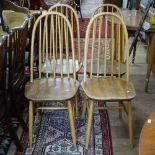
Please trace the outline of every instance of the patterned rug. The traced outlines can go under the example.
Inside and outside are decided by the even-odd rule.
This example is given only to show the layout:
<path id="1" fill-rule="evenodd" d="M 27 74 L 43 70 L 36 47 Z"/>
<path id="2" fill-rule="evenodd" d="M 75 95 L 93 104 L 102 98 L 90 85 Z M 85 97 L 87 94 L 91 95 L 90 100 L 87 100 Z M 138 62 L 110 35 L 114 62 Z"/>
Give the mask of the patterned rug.
<path id="1" fill-rule="evenodd" d="M 3 121 L 0 121 L 0 155 L 6 155 L 10 146 L 11 146 L 12 140 L 9 134 L 8 135 L 8 131 L 6 129 L 6 125 L 5 121 L 1 120 Z M 19 122 L 16 118 L 12 118 L 12 123 L 15 130 L 17 131 L 18 128 L 20 124 Z"/>
<path id="2" fill-rule="evenodd" d="M 34 145 L 33 150 L 27 148 L 24 153 L 19 153 L 18 151 L 16 155 L 23 155 L 21 154 L 28 155 L 81 155 L 113 155 L 110 127 L 108 113 L 105 109 L 101 111 L 95 110 L 94 114 L 93 125 L 91 135 L 90 146 L 88 150 L 86 152 L 85 147 L 85 134 L 87 119 L 82 119 L 81 117 L 77 117 L 75 120 L 75 124 L 77 139 L 77 147 L 76 151 L 73 147 L 68 119 L 68 112 L 64 110 L 61 110 L 55 111 L 43 113 L 41 121 L 39 126 L 36 119 L 34 126 L 33 147 Z M 23 136 L 22 140 L 21 140 L 25 148 L 27 145 L 28 140 L 28 136 L 25 132 Z M 56 103 L 60 105 L 62 103 Z M 96 105 L 97 107 L 97 102 Z"/>

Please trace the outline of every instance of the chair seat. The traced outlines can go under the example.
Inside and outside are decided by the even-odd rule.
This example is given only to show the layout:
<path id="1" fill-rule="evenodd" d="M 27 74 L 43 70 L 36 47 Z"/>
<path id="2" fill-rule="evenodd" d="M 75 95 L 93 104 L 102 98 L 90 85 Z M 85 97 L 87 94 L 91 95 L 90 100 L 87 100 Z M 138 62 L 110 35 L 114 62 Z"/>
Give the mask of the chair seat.
<path id="1" fill-rule="evenodd" d="M 45 61 L 42 65 L 42 71 L 43 73 L 47 73 L 48 70 L 48 73 L 53 73 L 53 61 L 50 61 L 50 59 L 46 65 Z M 60 61 L 61 63 L 60 59 L 58 59 L 56 65 L 55 63 L 56 67 L 56 71 L 55 69 L 56 74 L 60 74 L 61 72 L 61 66 Z M 65 76 L 68 72 L 67 66 L 67 60 L 65 59 L 63 59 L 63 73 Z M 75 60 L 76 73 L 77 72 L 78 72 L 82 66 L 82 63 L 77 60 Z M 73 66 L 72 64 L 73 60 L 71 59 L 69 59 L 69 65 L 68 65 L 70 68 L 69 67 L 70 74 L 73 73 Z M 48 63 L 48 68 L 47 66 Z"/>
<path id="2" fill-rule="evenodd" d="M 105 78 L 101 77 L 99 78 L 95 78 L 89 79 L 88 78 L 86 82 L 82 82 L 82 87 L 88 97 L 95 100 L 113 101 L 126 100 L 130 100 L 134 98 L 136 94 L 135 91 L 133 84 L 131 82 L 127 83 L 125 80 L 112 77 L 107 77 Z"/>
<path id="3" fill-rule="evenodd" d="M 98 69 L 97 64 L 97 60 L 95 60 L 97 59 L 93 60 L 93 67 L 92 70 L 93 68 L 92 73 L 94 75 L 98 74 L 97 73 L 97 67 Z M 104 66 L 103 59 L 101 60 L 100 61 L 99 75 L 103 75 L 104 73 Z M 111 67 L 110 63 L 111 63 L 108 59 L 106 69 L 106 74 L 107 76 L 111 75 Z M 114 61 L 114 66 L 113 64 L 114 68 L 113 75 L 116 76 L 118 75 L 118 62 L 116 61 Z M 89 75 L 91 68 L 91 64 L 90 66 L 91 62 L 89 59 L 87 62 L 87 72 Z M 121 69 L 121 75 L 125 74 L 126 72 L 126 68 L 125 64 L 121 64 L 122 68 Z"/>
<path id="4" fill-rule="evenodd" d="M 55 78 L 49 78 L 35 79 L 32 83 L 30 82 L 26 84 L 25 89 L 25 95 L 29 100 L 36 101 L 59 101 L 71 99 L 73 97 L 74 97 L 77 91 L 79 86 L 79 82 L 77 80 L 75 83 L 74 79 L 70 78 L 70 81 L 69 79 L 65 77 L 66 78 L 59 78 L 53 79 Z"/>

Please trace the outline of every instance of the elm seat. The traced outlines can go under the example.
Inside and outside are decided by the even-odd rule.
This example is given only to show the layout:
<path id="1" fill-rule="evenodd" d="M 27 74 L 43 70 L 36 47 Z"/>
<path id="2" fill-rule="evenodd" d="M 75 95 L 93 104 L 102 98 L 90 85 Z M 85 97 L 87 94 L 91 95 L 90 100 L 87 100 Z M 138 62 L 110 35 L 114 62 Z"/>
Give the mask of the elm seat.
<path id="1" fill-rule="evenodd" d="M 113 101 L 126 100 L 130 100 L 134 98 L 136 94 L 135 91 L 134 87 L 132 83 L 127 83 L 125 80 L 116 78 L 114 77 L 109 77 L 105 78 L 101 77 L 99 78 L 95 78 L 89 79 L 88 78 L 86 82 L 82 82 L 81 84 L 84 91 L 88 97 L 93 99 L 96 100 Z M 94 90 L 96 91 L 91 91 Z"/>
<path id="2" fill-rule="evenodd" d="M 34 79 L 33 83 L 30 82 L 26 84 L 25 89 L 25 95 L 29 100 L 36 101 L 59 101 L 66 100 L 70 99 L 74 97 L 77 91 L 79 86 L 79 82 L 77 80 L 75 83 L 74 79 L 70 78 L 69 80 L 67 77 L 62 79 L 60 78 L 55 78 L 57 79 L 51 78 Z"/>

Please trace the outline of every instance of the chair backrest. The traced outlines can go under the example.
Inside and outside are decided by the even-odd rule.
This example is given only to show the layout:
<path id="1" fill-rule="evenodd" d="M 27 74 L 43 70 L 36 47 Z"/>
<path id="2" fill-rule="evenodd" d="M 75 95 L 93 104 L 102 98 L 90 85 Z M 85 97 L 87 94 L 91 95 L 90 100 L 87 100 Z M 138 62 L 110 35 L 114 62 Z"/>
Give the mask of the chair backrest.
<path id="1" fill-rule="evenodd" d="M 7 48 L 6 41 L 6 36 L 1 37 L 0 35 L 0 91 L 4 91 L 6 88 L 6 67 L 7 61 L 6 63 L 7 59 L 7 50 L 6 46 Z"/>
<path id="2" fill-rule="evenodd" d="M 81 61 L 80 46 L 80 34 L 79 25 L 79 21 L 78 16 L 74 8 L 69 5 L 65 4 L 58 4 L 51 6 L 48 11 L 49 12 L 54 11 L 59 12 L 65 15 L 70 22 L 71 24 L 71 26 L 73 30 L 73 35 L 75 39 L 76 36 L 77 40 L 78 46 L 77 44 L 78 49 L 76 50 L 78 50 L 77 57 L 79 61 Z"/>
<path id="3" fill-rule="evenodd" d="M 11 88 L 13 84 L 16 83 L 19 78 L 19 77 L 24 76 L 25 58 L 26 47 L 27 37 L 28 21 L 21 27 L 20 28 L 13 30 L 13 31 L 8 37 L 8 44 L 9 62 L 9 85 Z M 20 82 L 19 80 L 18 82 Z"/>
<path id="4" fill-rule="evenodd" d="M 36 21 L 32 32 L 31 49 L 31 69 L 30 74 L 31 72 L 30 80 L 32 83 L 33 79 L 33 64 L 34 58 L 35 44 L 39 45 L 38 53 L 39 59 L 39 67 L 38 65 L 39 73 L 39 78 L 41 78 L 45 75 L 42 75 L 43 71 L 42 64 L 46 64 L 44 68 L 45 72 L 43 73 L 45 73 L 47 78 L 52 76 L 55 78 L 57 77 L 56 72 L 59 63 L 59 65 L 61 78 L 63 78 L 63 72 L 64 62 L 66 66 L 67 74 L 68 78 L 70 78 L 70 68 L 74 68 L 72 74 L 74 79 L 76 79 L 76 75 L 75 70 L 76 72 L 75 63 L 75 55 L 74 46 L 73 31 L 70 23 L 68 19 L 63 14 L 56 12 L 50 12 L 48 13 L 40 16 Z M 50 67 L 52 68 L 52 73 L 50 72 L 49 74 L 49 62 L 51 63 Z M 73 61 L 71 62 L 69 64 L 69 61 Z M 70 42 L 69 40 L 70 37 Z M 68 52 L 71 51 L 70 53 Z"/>
<path id="5" fill-rule="evenodd" d="M 124 66 L 125 63 L 126 69 L 126 76 L 127 82 L 129 79 L 129 70 L 128 63 L 129 59 L 128 42 L 128 35 L 125 23 L 121 17 L 113 13 L 107 13 L 109 12 L 105 13 L 100 13 L 91 18 L 87 28 L 85 40 L 84 57 L 84 80 L 86 80 L 87 76 L 87 64 L 91 65 L 90 70 L 90 78 L 94 77 L 93 76 L 94 63 L 94 59 L 97 64 L 95 69 L 97 72 L 96 76 L 98 77 L 102 75 L 100 75 L 100 70 L 103 69 L 103 75 L 106 79 L 106 76 L 111 76 L 111 77 L 115 76 L 114 73 L 114 66 L 116 61 L 118 64 L 118 78 L 121 78 L 121 75 L 122 65 Z M 104 33 L 104 38 L 100 38 L 102 33 Z M 107 71 L 110 72 L 110 75 L 106 75 Z M 101 69 L 100 66 L 105 66 Z M 99 29 L 97 33 L 96 28 Z M 109 31 L 110 33 L 109 38 L 108 35 Z M 92 34 L 89 32 L 92 31 Z M 95 25 L 99 25 L 98 27 Z M 98 41 L 97 43 L 95 42 Z M 88 49 L 89 46 L 89 51 Z"/>
<path id="6" fill-rule="evenodd" d="M 97 13 L 106 12 L 111 12 L 115 13 L 123 18 L 123 16 L 121 12 L 120 8 L 113 4 L 101 4 L 98 6 L 97 7 L 94 11 L 92 15 L 93 16 L 97 14 Z"/>

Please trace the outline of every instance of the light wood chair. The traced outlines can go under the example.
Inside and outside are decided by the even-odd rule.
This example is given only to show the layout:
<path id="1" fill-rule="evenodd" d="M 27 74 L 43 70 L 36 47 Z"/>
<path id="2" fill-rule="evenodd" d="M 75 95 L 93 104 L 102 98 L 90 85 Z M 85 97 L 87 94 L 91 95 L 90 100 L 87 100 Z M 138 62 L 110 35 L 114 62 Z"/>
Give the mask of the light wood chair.
<path id="1" fill-rule="evenodd" d="M 82 66 L 81 58 L 80 47 L 80 39 L 79 22 L 78 17 L 76 12 L 70 5 L 64 4 L 58 4 L 51 6 L 48 11 L 49 12 L 54 11 L 59 12 L 65 15 L 66 17 L 70 22 L 72 28 L 74 40 L 75 40 L 75 37 L 77 37 L 76 44 L 77 42 L 77 51 L 75 51 L 75 56 L 76 68 L 76 72 L 77 74 L 79 70 Z M 67 74 L 66 65 L 66 61 L 64 58 L 63 62 L 64 60 L 64 66 L 63 71 L 64 69 L 64 74 Z M 52 62 L 49 62 L 49 71 L 48 71 L 49 73 L 52 72 L 50 65 L 52 65 Z M 56 73 L 60 74 L 60 70 L 61 69 L 57 68 Z M 56 39 L 55 45 L 56 47 L 58 43 L 58 39 Z M 72 71 L 70 72 L 73 72 L 73 69 L 72 67 L 70 68 Z M 62 35 L 64 35 L 63 29 L 62 31 Z M 69 60 L 70 63 L 72 63 L 72 60 Z M 56 26 L 56 30 L 55 34 L 57 32 L 57 28 Z M 56 21 L 56 25 L 57 23 L 57 19 L 55 19 Z M 43 69 L 44 67 L 44 65 L 47 65 L 45 64 L 43 64 Z M 70 51 L 70 47 L 68 50 Z M 60 62 L 58 59 L 58 63 Z M 70 37 L 69 40 L 70 42 Z M 73 65 L 69 65 L 71 66 Z M 44 72 L 44 69 L 43 70 Z"/>
<path id="2" fill-rule="evenodd" d="M 73 32 L 74 42 L 75 40 L 74 44 L 75 42 L 75 47 L 77 47 L 77 49 L 75 48 L 76 49 L 75 54 L 76 73 L 76 77 L 78 80 L 78 73 L 80 69 L 82 66 L 80 46 L 80 38 L 79 21 L 78 16 L 74 8 L 71 6 L 67 4 L 58 4 L 51 6 L 48 11 L 49 12 L 54 11 L 59 12 L 65 15 L 70 22 Z M 76 107 L 75 105 L 76 116 L 78 116 L 78 95 L 77 93 L 76 100 Z M 64 64 L 63 68 L 65 76 L 67 73 L 66 66 L 65 62 L 66 64 L 66 59 L 64 59 Z M 52 62 L 49 62 L 49 72 L 51 72 L 51 69 L 50 65 L 52 65 Z M 60 70 L 58 67 L 56 72 L 60 75 Z M 72 61 L 70 58 L 69 63 L 73 62 Z M 61 62 L 58 59 L 57 63 Z M 46 64 L 43 64 L 43 68 L 44 66 Z M 70 69 L 72 70 L 71 73 L 73 70 L 73 68 Z M 73 66 L 71 65 L 70 65 L 71 67 Z M 56 43 L 57 45 L 57 40 Z"/>
<path id="3" fill-rule="evenodd" d="M 80 83 L 76 79 L 76 72 L 74 42 L 73 37 L 72 28 L 69 21 L 63 14 L 56 12 L 52 12 L 39 16 L 35 23 L 32 34 L 31 49 L 31 71 L 30 82 L 26 84 L 25 91 L 25 95 L 29 100 L 29 144 L 32 148 L 32 139 L 33 117 L 33 110 L 34 104 L 40 105 L 38 103 L 42 102 L 42 103 L 54 101 L 64 101 L 66 106 L 62 107 L 58 107 L 52 106 L 49 107 L 39 106 L 38 109 L 49 109 L 53 110 L 68 109 L 69 113 L 69 118 L 71 130 L 71 134 L 74 146 L 76 148 L 76 137 L 74 123 L 74 105 L 72 101 L 73 98 L 76 94 Z M 38 40 L 39 50 L 39 78 L 34 79 L 33 74 L 33 62 L 34 58 L 35 40 Z M 48 64 L 49 61 L 53 63 L 52 72 L 49 73 Z M 47 73 L 43 74 L 42 67 L 42 63 L 46 63 L 46 72 Z M 56 48 L 55 40 L 57 36 L 59 41 Z M 57 70 L 58 66 L 60 69 L 60 76 L 57 75 Z M 70 44 L 71 52 L 69 56 L 69 43 Z M 68 71 L 67 72 L 67 76 L 64 76 L 64 71 Z M 66 70 L 64 70 L 64 62 L 66 66 Z M 62 31 L 64 31 L 64 35 L 62 35 Z M 64 50 L 63 50 L 62 46 L 65 46 Z M 59 52 L 58 56 L 55 54 Z M 68 41 L 70 37 L 70 42 Z M 66 59 L 66 62 L 63 60 Z M 58 61 L 59 59 L 59 63 L 57 63 Z M 62 26 L 61 21 L 63 24 Z M 62 28 L 63 25 L 63 30 Z"/>
<path id="4" fill-rule="evenodd" d="M 96 14 L 104 12 L 111 12 L 115 13 L 121 17 L 122 19 L 123 17 L 123 16 L 120 9 L 115 5 L 113 4 L 102 4 L 98 6 L 93 13 L 91 18 L 93 18 Z M 100 22 L 96 22 L 94 26 L 95 26 L 94 29 L 94 35 L 96 32 L 96 40 L 101 40 L 98 38 L 104 38 L 106 37 L 104 36 L 100 34 L 102 33 L 106 34 L 102 31 L 105 31 L 104 26 L 105 28 L 105 22 L 103 18 L 102 23 Z M 94 59 L 93 62 L 94 65 L 93 72 L 94 75 L 97 74 L 97 70 L 95 69 L 97 66 L 97 59 Z M 118 76 L 117 73 L 118 66 L 117 61 L 114 61 L 115 65 L 114 66 L 114 75 L 117 76 Z M 104 73 L 104 67 L 103 63 L 100 63 L 100 69 L 99 74 L 103 75 Z M 125 73 L 125 64 L 124 66 L 122 62 L 122 66 L 121 75 L 124 75 Z M 108 32 L 107 38 L 109 38 L 108 40 L 110 39 L 109 36 L 111 32 L 111 31 L 108 26 L 107 30 Z M 90 73 L 90 66 L 92 65 L 88 65 L 87 72 L 89 76 Z M 109 69 L 108 69 L 106 73 L 108 75 L 112 74 L 111 73 Z M 117 39 L 115 39 L 115 42 L 116 46 L 119 44 Z M 115 29 L 118 30 L 118 24 L 115 24 Z M 118 31 L 117 32 L 116 30 L 114 35 L 117 35 Z M 109 63 L 107 63 L 108 68 L 110 68 Z M 89 59 L 87 63 L 90 64 L 91 60 L 90 62 Z M 117 53 L 115 56 L 116 59 L 117 55 Z M 102 62 L 101 60 L 100 62 Z"/>
<path id="5" fill-rule="evenodd" d="M 111 12 L 115 13 L 121 17 L 123 18 L 123 16 L 119 7 L 113 4 L 99 4 L 101 5 L 97 6 L 92 15 L 92 17 L 97 14 L 103 12 Z"/>
<path id="6" fill-rule="evenodd" d="M 94 108 L 94 101 L 114 102 L 113 105 L 118 101 L 118 105 L 110 106 L 107 102 L 107 107 L 98 107 L 100 110 L 105 109 L 119 109 L 119 113 L 120 119 L 122 116 L 122 109 L 128 114 L 129 138 L 131 147 L 133 144 L 132 117 L 132 113 L 131 100 L 136 96 L 135 90 L 133 85 L 129 79 L 129 61 L 128 40 L 128 36 L 126 27 L 122 18 L 114 13 L 100 13 L 91 18 L 87 28 L 85 40 L 84 55 L 84 78 L 81 84 L 83 89 L 85 93 L 84 106 L 84 112 L 83 110 L 84 115 L 87 109 L 88 114 L 88 122 L 86 132 L 86 149 L 88 149 L 90 136 L 92 120 Z M 105 38 L 98 37 L 99 41 L 98 45 L 94 45 L 96 37 L 95 32 L 96 28 L 95 26 L 99 21 L 99 25 L 103 21 L 101 20 L 105 20 L 105 27 L 104 31 L 101 26 L 99 29 L 99 34 L 101 34 L 102 30 L 105 32 Z M 126 76 L 122 77 L 121 74 L 122 66 L 122 62 L 126 70 Z M 108 27 L 111 31 L 110 39 L 107 37 Z M 115 70 L 115 62 L 117 62 L 118 66 L 117 70 Z M 116 46 L 115 42 L 116 38 L 118 41 L 118 46 Z M 88 51 L 89 46 L 91 46 L 92 51 Z M 97 64 L 94 64 L 94 59 L 97 60 Z M 96 74 L 94 76 L 93 71 L 96 70 Z M 91 38 L 90 29 L 93 33 Z M 104 68 L 102 68 L 100 64 L 103 64 Z M 89 77 L 87 73 L 89 67 Z M 103 72 L 103 74 L 100 74 L 101 69 Z M 94 56 L 97 51 L 97 57 Z M 117 55 L 116 60 L 115 57 L 116 53 Z M 91 62 L 88 64 L 88 60 Z M 117 78 L 115 75 L 117 72 Z M 88 101 L 91 103 L 88 105 Z M 114 27 L 117 26 L 117 29 Z M 117 31 L 117 33 L 114 32 Z M 108 57 L 107 55 L 108 52 Z"/>

